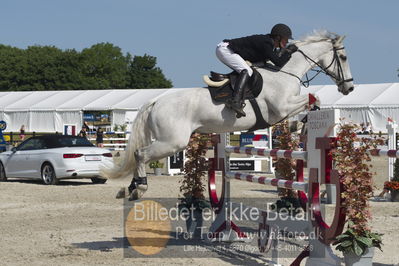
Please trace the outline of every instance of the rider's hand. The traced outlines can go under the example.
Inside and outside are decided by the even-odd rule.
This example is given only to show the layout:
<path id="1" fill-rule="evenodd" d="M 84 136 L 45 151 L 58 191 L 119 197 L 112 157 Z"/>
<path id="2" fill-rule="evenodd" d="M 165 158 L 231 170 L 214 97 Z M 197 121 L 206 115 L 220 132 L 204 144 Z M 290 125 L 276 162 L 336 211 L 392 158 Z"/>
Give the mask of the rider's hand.
<path id="1" fill-rule="evenodd" d="M 287 46 L 286 50 L 290 53 L 292 54 L 293 53 L 297 51 L 298 49 L 298 47 L 294 44 L 289 44 L 291 45 Z"/>

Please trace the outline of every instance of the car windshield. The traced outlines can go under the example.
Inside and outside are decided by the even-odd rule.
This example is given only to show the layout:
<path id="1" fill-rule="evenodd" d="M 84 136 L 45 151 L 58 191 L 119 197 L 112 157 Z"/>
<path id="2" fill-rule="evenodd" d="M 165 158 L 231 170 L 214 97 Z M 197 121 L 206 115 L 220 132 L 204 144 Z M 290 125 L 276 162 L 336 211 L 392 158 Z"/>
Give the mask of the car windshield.
<path id="1" fill-rule="evenodd" d="M 56 147 L 90 147 L 94 146 L 90 141 L 85 138 L 81 137 L 61 137 L 59 138 L 55 138 L 51 140 L 52 144 L 51 146 L 55 148 Z"/>

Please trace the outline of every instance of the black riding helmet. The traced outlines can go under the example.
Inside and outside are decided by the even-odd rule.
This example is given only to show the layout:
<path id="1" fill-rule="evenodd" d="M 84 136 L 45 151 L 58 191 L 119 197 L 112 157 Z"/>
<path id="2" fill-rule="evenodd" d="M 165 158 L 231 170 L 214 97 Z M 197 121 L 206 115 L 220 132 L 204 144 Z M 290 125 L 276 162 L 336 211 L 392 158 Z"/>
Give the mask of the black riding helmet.
<path id="1" fill-rule="evenodd" d="M 274 36 L 280 36 L 284 38 L 293 39 L 292 36 L 292 32 L 290 28 L 287 25 L 279 23 L 274 26 L 273 27 L 270 34 Z"/>

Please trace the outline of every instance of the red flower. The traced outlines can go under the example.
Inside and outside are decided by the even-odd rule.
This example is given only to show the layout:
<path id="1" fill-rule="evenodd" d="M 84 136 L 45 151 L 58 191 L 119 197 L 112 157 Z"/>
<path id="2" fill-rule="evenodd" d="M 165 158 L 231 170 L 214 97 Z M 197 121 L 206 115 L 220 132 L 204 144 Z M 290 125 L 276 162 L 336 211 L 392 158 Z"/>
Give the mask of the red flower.
<path id="1" fill-rule="evenodd" d="M 399 190 L 399 181 L 386 181 L 384 184 L 384 189 L 392 191 Z"/>

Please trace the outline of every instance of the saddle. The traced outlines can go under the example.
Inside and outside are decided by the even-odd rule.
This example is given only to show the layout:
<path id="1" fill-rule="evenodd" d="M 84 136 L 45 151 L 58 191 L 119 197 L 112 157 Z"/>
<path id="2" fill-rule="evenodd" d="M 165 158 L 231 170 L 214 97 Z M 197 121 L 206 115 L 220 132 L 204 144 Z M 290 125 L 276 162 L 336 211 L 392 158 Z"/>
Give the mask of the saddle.
<path id="1" fill-rule="evenodd" d="M 211 71 L 210 76 L 204 76 L 204 82 L 208 85 L 208 89 L 213 100 L 218 103 L 225 103 L 233 97 L 233 89 L 238 78 L 239 74 L 234 71 L 228 74 L 222 74 Z M 251 67 L 253 71 L 252 75 L 248 81 L 245 89 L 243 99 L 248 100 L 250 103 L 255 113 L 256 119 L 255 124 L 247 132 L 252 132 L 256 130 L 270 127 L 271 125 L 265 121 L 262 115 L 258 104 L 255 98 L 261 93 L 263 84 L 263 79 L 259 72 L 255 68 Z"/>
<path id="2" fill-rule="evenodd" d="M 204 82 L 208 85 L 208 89 L 211 95 L 212 99 L 216 102 L 221 103 L 225 103 L 233 97 L 233 93 L 235 84 L 238 78 L 238 73 L 234 71 L 228 74 L 222 74 L 211 71 L 209 76 L 204 76 Z M 263 81 L 262 77 L 258 71 L 254 68 L 252 68 L 253 74 L 248 81 L 244 93 L 243 99 L 255 99 L 259 95 L 262 90 Z"/>

